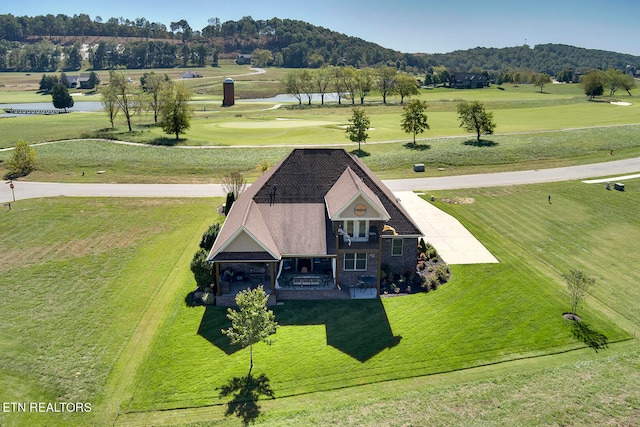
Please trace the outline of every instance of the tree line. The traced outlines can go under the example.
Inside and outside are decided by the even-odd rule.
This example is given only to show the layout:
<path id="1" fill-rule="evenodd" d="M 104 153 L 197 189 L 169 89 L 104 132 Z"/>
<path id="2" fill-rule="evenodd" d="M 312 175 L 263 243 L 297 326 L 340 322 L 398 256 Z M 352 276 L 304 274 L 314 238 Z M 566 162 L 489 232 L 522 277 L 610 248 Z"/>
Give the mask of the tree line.
<path id="1" fill-rule="evenodd" d="M 312 97 L 315 93 L 320 96 L 321 104 L 324 105 L 326 95 L 330 93 L 337 95 L 339 105 L 344 99 L 355 105 L 357 101 L 361 106 L 371 91 L 378 90 L 382 96 L 385 105 L 389 96 L 398 95 L 402 105 L 405 98 L 418 94 L 419 82 L 415 77 L 407 73 L 398 71 L 395 67 L 385 66 L 377 68 L 368 67 L 359 69 L 349 66 L 326 66 L 318 69 L 294 69 L 285 74 L 281 83 L 285 92 L 293 96 L 298 100 L 298 104 L 302 106 L 303 98 L 309 106 L 312 102 Z"/>
<path id="2" fill-rule="evenodd" d="M 298 20 L 274 18 L 266 20 L 255 20 L 249 16 L 223 22 L 218 18 L 210 18 L 204 29 L 195 29 L 184 19 L 171 22 L 168 26 L 142 18 L 135 19 L 90 17 L 85 14 L 69 16 L 61 14 L 29 17 L 0 14 L 0 71 L 54 71 L 60 66 L 66 69 L 79 69 L 78 62 L 66 60 L 88 37 L 94 37 L 87 53 L 92 69 L 138 68 L 159 68 L 216 65 L 220 54 L 253 54 L 254 65 L 294 68 L 320 68 L 326 65 L 345 65 L 357 68 L 389 66 L 407 72 L 441 78 L 433 84 L 444 83 L 443 76 L 437 69 L 444 68 L 450 76 L 453 72 L 487 72 L 490 80 L 517 81 L 526 71 L 558 76 L 568 71 L 584 73 L 591 69 L 618 69 L 625 72 L 633 72 L 640 67 L 640 57 L 616 52 L 580 48 L 559 44 L 526 45 L 506 48 L 477 48 L 441 54 L 417 54 L 403 53 Z"/>

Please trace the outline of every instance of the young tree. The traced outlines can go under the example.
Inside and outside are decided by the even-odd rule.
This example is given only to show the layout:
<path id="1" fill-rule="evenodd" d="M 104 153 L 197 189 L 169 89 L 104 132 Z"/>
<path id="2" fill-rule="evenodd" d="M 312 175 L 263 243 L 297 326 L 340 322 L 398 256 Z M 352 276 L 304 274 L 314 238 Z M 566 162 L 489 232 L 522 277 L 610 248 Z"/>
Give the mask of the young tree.
<path id="1" fill-rule="evenodd" d="M 552 81 L 550 77 L 547 73 L 540 73 L 533 76 L 533 83 L 535 87 L 539 87 L 540 89 L 540 93 L 542 93 L 544 85 L 550 84 Z"/>
<path id="2" fill-rule="evenodd" d="M 229 308 L 227 316 L 231 323 L 231 327 L 220 331 L 225 335 L 227 335 L 233 345 L 239 344 L 242 348 L 250 346 L 250 363 L 249 376 L 253 367 L 252 346 L 256 343 L 263 341 L 270 343 L 266 338 L 275 333 L 278 325 L 276 321 L 273 311 L 267 309 L 268 295 L 264 292 L 262 284 L 255 289 L 248 289 L 239 293 L 236 297 L 236 303 L 239 309 L 238 311 Z"/>
<path id="3" fill-rule="evenodd" d="M 54 107 L 59 109 L 64 108 L 66 112 L 68 108 L 73 107 L 74 101 L 72 97 L 69 93 L 68 88 L 63 83 L 58 83 L 53 86 L 51 93 Z"/>
<path id="4" fill-rule="evenodd" d="M 242 192 L 247 188 L 247 184 L 243 176 L 240 172 L 232 172 L 223 178 L 222 179 L 222 186 L 225 192 L 234 194 L 234 200 L 238 198 Z M 231 206 L 227 207 L 230 209 Z"/>
<path id="5" fill-rule="evenodd" d="M 478 101 L 474 101 L 472 102 L 463 102 L 457 105 L 457 109 L 458 117 L 460 122 L 460 126 L 468 132 L 476 132 L 477 136 L 477 141 L 480 142 L 480 134 L 488 135 L 493 134 L 496 125 L 493 121 L 493 113 L 487 112 L 484 108 L 483 104 Z"/>
<path id="6" fill-rule="evenodd" d="M 191 91 L 187 86 L 182 83 L 177 83 L 173 84 L 168 84 L 164 86 L 160 93 L 160 118 L 159 123 L 165 133 L 171 134 L 175 134 L 177 141 L 180 133 L 190 128 L 190 122 L 193 115 L 193 109 L 189 102 L 192 96 Z"/>
<path id="7" fill-rule="evenodd" d="M 590 289 L 595 283 L 595 279 L 589 276 L 588 274 L 581 270 L 572 270 L 568 273 L 561 275 L 567 283 L 570 296 L 571 312 L 575 315 L 578 307 Z"/>
<path id="8" fill-rule="evenodd" d="M 429 125 L 427 122 L 427 115 L 424 113 L 428 106 L 427 102 L 416 99 L 411 101 L 403 107 L 403 112 L 401 124 L 402 130 L 406 133 L 413 133 L 413 144 L 416 145 L 416 135 L 430 129 Z"/>
<path id="9" fill-rule="evenodd" d="M 418 82 L 414 77 L 407 74 L 399 74 L 396 80 L 396 89 L 401 98 L 400 104 L 403 104 L 405 97 L 419 94 L 418 87 Z"/>
<path id="10" fill-rule="evenodd" d="M 36 164 L 36 151 L 25 141 L 20 141 L 15 145 L 13 154 L 8 163 L 8 167 L 9 171 L 8 176 L 14 178 L 25 176 L 35 170 Z"/>
<path id="11" fill-rule="evenodd" d="M 352 116 L 349 120 L 350 124 L 346 127 L 346 132 L 351 142 L 358 142 L 358 152 L 361 153 L 361 143 L 366 141 L 368 137 L 367 131 L 370 125 L 370 120 L 364 109 L 354 107 L 352 110 Z"/>
<path id="12" fill-rule="evenodd" d="M 109 117 L 111 124 L 112 128 L 114 128 L 114 121 L 118 113 L 119 109 L 117 90 L 114 86 L 109 85 L 100 89 L 100 93 L 102 96 L 102 101 L 103 108 Z"/>

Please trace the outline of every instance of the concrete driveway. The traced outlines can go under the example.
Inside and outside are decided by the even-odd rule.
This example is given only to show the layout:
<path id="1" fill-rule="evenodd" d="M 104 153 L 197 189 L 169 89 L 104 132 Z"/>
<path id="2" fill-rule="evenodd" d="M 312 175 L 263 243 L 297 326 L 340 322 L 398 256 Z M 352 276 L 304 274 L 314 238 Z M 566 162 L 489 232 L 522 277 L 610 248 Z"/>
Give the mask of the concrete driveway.
<path id="1" fill-rule="evenodd" d="M 495 263 L 499 262 L 458 220 L 452 216 L 442 211 L 412 191 L 397 191 L 393 193 L 400 199 L 401 205 L 407 210 L 425 236 L 425 240 L 434 246 L 443 260 L 449 264 L 466 264 Z"/>

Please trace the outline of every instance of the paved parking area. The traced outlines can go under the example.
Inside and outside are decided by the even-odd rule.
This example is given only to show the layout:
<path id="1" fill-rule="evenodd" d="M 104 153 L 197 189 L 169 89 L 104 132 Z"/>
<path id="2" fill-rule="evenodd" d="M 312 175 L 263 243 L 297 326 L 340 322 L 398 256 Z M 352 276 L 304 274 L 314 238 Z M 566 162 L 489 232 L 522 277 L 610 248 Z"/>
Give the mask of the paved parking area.
<path id="1" fill-rule="evenodd" d="M 393 193 L 400 199 L 401 205 L 406 209 L 423 233 L 426 241 L 433 245 L 446 263 L 450 264 L 466 264 L 495 263 L 499 262 L 458 220 L 452 216 L 442 211 L 412 191 L 397 191 Z"/>

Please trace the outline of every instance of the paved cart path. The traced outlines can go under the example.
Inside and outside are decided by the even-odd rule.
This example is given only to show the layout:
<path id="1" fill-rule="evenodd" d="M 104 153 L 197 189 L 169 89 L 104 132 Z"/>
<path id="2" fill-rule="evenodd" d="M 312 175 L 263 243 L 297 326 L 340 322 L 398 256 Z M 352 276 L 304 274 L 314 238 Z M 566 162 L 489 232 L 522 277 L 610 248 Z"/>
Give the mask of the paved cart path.
<path id="1" fill-rule="evenodd" d="M 608 162 L 558 168 L 522 171 L 438 177 L 412 178 L 382 181 L 393 191 L 440 190 L 515 185 L 606 177 L 613 182 L 617 176 L 640 172 L 640 158 L 635 158 Z M 225 192 L 220 184 L 111 184 L 53 183 L 14 181 L 16 200 L 44 197 L 63 196 L 134 197 L 209 197 L 224 196 Z M 0 204 L 12 201 L 12 192 L 8 185 L 0 185 Z"/>

